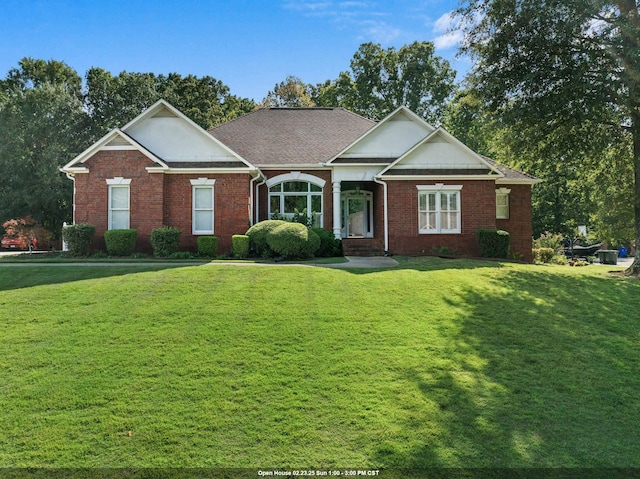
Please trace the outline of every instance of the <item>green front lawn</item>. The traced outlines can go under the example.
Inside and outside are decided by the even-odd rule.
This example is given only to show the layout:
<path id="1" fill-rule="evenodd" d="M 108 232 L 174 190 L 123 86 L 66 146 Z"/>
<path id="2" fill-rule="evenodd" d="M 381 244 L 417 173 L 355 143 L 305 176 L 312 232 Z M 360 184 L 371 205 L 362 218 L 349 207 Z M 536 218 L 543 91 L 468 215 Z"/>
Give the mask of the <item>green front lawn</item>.
<path id="1" fill-rule="evenodd" d="M 93 267 L 87 266 L 0 267 L 0 467 L 259 467 L 263 468 L 506 467 L 640 467 L 640 282 L 613 277 L 604 267 L 573 268 L 424 258 L 402 259 L 400 267 L 385 271 L 215 265 L 168 268 L 162 265 Z"/>

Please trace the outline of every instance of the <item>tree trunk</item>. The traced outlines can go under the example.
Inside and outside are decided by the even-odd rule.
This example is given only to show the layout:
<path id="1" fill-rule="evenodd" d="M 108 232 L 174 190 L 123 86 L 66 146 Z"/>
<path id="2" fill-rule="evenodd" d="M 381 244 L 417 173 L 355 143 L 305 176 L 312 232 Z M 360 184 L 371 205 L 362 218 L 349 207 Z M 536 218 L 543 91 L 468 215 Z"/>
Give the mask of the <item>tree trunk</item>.
<path id="1" fill-rule="evenodd" d="M 631 131 L 633 139 L 633 153 L 634 175 L 634 212 L 635 234 L 635 248 L 634 263 L 624 272 L 628 275 L 634 275 L 640 277 L 640 112 L 634 110 L 631 115 Z"/>

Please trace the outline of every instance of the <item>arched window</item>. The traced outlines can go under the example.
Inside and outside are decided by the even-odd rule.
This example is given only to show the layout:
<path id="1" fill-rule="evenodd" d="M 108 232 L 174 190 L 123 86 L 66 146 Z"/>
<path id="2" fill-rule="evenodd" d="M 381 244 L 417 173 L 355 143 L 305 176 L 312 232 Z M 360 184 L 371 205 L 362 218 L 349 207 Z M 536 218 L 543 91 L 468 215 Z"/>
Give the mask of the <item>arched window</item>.
<path id="1" fill-rule="evenodd" d="M 301 215 L 305 214 L 311 218 L 313 227 L 323 227 L 323 189 L 325 181 L 311 175 L 293 172 L 289 174 L 277 176 L 268 180 L 267 185 L 269 189 L 269 218 L 279 218 L 292 219 L 296 214 Z"/>

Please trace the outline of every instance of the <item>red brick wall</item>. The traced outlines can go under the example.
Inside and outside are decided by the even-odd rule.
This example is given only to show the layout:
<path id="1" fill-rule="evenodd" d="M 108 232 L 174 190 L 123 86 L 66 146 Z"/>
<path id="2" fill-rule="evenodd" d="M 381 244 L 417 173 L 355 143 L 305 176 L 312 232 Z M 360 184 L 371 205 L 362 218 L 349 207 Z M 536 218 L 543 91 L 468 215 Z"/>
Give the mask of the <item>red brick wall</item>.
<path id="1" fill-rule="evenodd" d="M 149 237 L 153 229 L 164 225 L 176 227 L 182 230 L 180 248 L 195 251 L 197 247 L 197 237 L 192 234 L 192 188 L 190 180 L 205 177 L 215 179 L 214 192 L 214 235 L 219 238 L 218 252 L 222 253 L 231 251 L 231 235 L 244 234 L 248 228 L 250 180 L 249 174 L 193 175 L 167 175 L 160 173 L 148 173 L 145 168 L 149 166 L 158 166 L 139 152 L 131 150 L 99 151 L 85 163 L 90 173 L 76 175 L 75 186 L 75 223 L 90 223 L 96 226 L 96 237 L 95 248 L 104 249 L 104 233 L 108 228 L 108 186 L 105 180 L 116 177 L 130 178 L 130 227 L 138 230 L 137 251 L 151 252 Z"/>
<path id="2" fill-rule="evenodd" d="M 208 174 L 176 175 L 164 175 L 165 183 L 166 199 L 164 211 L 164 224 L 178 228 L 182 231 L 180 248 L 195 251 L 197 247 L 197 235 L 192 235 L 192 186 L 190 180 L 204 177 L 215 180 L 214 189 L 214 236 L 218 237 L 218 254 L 231 252 L 232 235 L 245 233 L 249 226 L 249 208 L 250 176 L 246 174 L 220 174 L 212 175 Z"/>
<path id="3" fill-rule="evenodd" d="M 509 219 L 496 219 L 497 227 L 510 233 L 510 237 L 511 251 L 522 256 L 522 259 L 529 262 L 533 261 L 532 254 L 532 223 L 531 200 L 531 185 L 498 185 L 511 190 L 509 197 Z"/>
<path id="4" fill-rule="evenodd" d="M 104 233 L 108 228 L 108 186 L 106 180 L 116 177 L 131 178 L 130 191 L 130 228 L 139 230 L 136 249 L 142 251 L 149 251 L 149 236 L 152 229 L 162 224 L 163 216 L 163 174 L 149 174 L 145 168 L 149 166 L 157 166 L 140 152 L 132 150 L 114 150 L 110 151 L 100 151 L 84 163 L 91 172 L 76 175 L 75 186 L 75 223 L 90 223 L 96 226 L 96 235 L 95 248 L 104 249 Z"/>
<path id="5" fill-rule="evenodd" d="M 433 248 L 438 250 L 442 247 L 447 247 L 450 253 L 456 251 L 461 255 L 479 256 L 476 238 L 476 230 L 480 228 L 496 228 L 495 207 L 495 181 L 461 181 L 457 180 L 443 181 L 415 181 L 388 181 L 389 231 L 389 249 L 392 254 L 429 254 Z M 461 234 L 418 234 L 418 194 L 417 185 L 433 185 L 437 183 L 442 183 L 446 185 L 463 185 L 460 195 L 461 207 Z"/>

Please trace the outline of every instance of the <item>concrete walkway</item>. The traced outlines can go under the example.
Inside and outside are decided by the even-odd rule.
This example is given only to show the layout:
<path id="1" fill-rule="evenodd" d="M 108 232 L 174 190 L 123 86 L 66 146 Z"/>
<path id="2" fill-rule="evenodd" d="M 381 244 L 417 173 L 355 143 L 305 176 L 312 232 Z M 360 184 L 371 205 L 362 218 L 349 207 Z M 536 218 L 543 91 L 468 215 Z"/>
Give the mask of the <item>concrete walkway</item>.
<path id="1" fill-rule="evenodd" d="M 390 257 L 359 257 L 349 256 L 345 257 L 349 262 L 328 264 L 308 262 L 299 263 L 265 262 L 244 262 L 240 261 L 218 262 L 182 262 L 178 261 L 154 262 L 70 262 L 59 263 L 39 262 L 28 261 L 23 263 L 21 262 L 6 262 L 0 261 L 0 267 L 5 266 L 29 267 L 42 266 L 52 266 L 56 267 L 75 266 L 108 267 L 121 267 L 132 266 L 136 267 L 147 266 L 151 267 L 156 266 L 172 266 L 176 267 L 193 266 L 220 266 L 218 265 L 245 267 L 252 266 L 267 267 L 271 266 L 290 267 L 300 266 L 309 267 L 321 267 L 341 269 L 359 268 L 366 269 L 388 268 L 397 266 L 398 262 Z"/>

